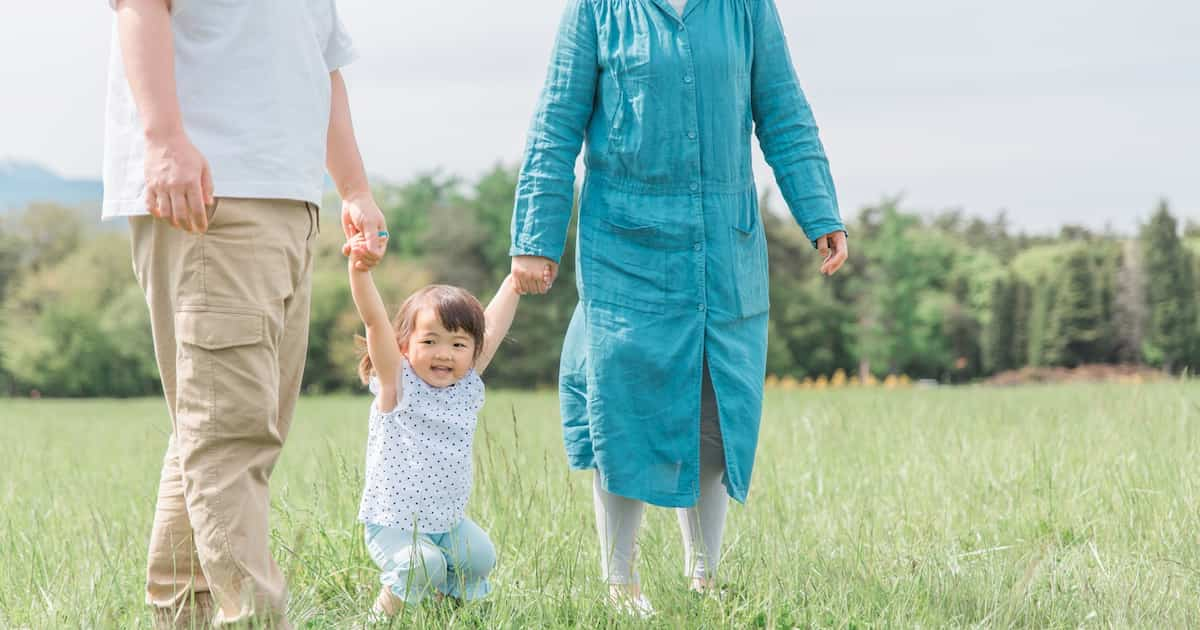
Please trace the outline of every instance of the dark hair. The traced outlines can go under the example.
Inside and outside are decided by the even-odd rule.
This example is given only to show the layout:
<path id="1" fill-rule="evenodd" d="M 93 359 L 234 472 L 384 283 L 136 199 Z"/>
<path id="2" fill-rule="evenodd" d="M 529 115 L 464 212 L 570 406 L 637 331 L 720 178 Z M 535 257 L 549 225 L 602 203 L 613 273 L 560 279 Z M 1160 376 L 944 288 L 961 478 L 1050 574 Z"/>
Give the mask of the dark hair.
<path id="1" fill-rule="evenodd" d="M 472 337 L 475 345 L 473 358 L 477 359 L 482 351 L 485 329 L 484 309 L 478 299 L 464 289 L 447 285 L 429 285 L 415 292 L 404 301 L 392 323 L 398 345 L 403 345 L 413 331 L 417 315 L 422 308 L 428 307 L 433 308 L 444 327 L 451 332 L 464 331 Z M 375 371 L 366 348 L 366 339 L 356 334 L 355 340 L 362 356 L 358 369 L 359 377 L 365 385 Z"/>

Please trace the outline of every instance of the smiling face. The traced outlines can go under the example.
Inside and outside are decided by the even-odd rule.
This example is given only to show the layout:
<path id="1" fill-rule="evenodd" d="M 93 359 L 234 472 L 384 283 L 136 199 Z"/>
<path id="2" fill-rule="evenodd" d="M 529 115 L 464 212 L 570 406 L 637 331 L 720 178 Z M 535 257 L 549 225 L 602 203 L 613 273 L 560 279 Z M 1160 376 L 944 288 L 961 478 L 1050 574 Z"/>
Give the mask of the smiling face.
<path id="1" fill-rule="evenodd" d="M 402 305 L 393 322 L 400 349 L 418 377 L 434 387 L 446 387 L 454 384 L 468 374 L 478 357 L 483 345 L 486 320 L 483 307 L 475 297 L 462 288 L 445 285 L 429 285 L 409 296 Z"/>
<path id="2" fill-rule="evenodd" d="M 448 330 L 434 307 L 425 306 L 416 313 L 413 328 L 402 350 L 416 374 L 433 387 L 448 387 L 465 377 L 474 364 L 476 353 L 476 345 L 474 337 L 464 329 Z"/>

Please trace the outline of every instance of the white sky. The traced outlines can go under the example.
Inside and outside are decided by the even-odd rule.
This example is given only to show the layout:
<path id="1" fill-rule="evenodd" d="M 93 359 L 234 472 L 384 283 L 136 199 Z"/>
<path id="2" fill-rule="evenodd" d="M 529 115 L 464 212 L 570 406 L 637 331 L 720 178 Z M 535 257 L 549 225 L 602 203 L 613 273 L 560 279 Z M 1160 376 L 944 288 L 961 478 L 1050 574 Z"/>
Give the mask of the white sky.
<path id="1" fill-rule="evenodd" d="M 1031 230 L 1055 229 L 1065 221 L 1129 230 L 1165 195 L 1178 213 L 1200 219 L 1200 3 L 1177 0 L 1015 0 L 1005 3 L 956 0 L 778 0 L 802 82 L 818 117 L 846 215 L 887 195 L 903 194 L 908 209 L 929 210 L 957 207 L 985 216 L 1006 208 L 1013 223 Z M 561 9 L 561 0 L 470 0 L 392 3 L 339 0 L 339 8 L 362 56 L 347 72 L 355 120 L 369 172 L 393 181 L 436 168 L 471 177 L 499 161 L 518 161 Z M 112 15 L 103 0 L 42 0 L 10 3 L 0 24 L 0 157 L 37 161 L 67 176 L 99 178 L 105 77 Z"/>

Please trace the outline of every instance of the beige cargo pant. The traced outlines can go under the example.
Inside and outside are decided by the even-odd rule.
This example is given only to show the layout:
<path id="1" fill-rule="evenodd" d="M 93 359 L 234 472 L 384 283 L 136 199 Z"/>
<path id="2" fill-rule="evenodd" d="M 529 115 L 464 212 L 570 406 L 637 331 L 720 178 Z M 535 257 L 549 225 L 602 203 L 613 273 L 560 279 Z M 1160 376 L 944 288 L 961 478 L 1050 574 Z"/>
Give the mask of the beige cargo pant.
<path id="1" fill-rule="evenodd" d="M 219 198 L 211 208 L 207 234 L 192 235 L 153 217 L 130 218 L 134 269 L 150 310 L 156 356 L 173 428 L 164 458 L 149 549 L 146 593 L 147 603 L 154 607 L 156 627 L 183 627 L 248 623 L 257 626 L 290 628 L 286 618 L 287 590 L 281 571 L 269 552 L 270 476 L 288 432 L 300 388 L 308 340 L 312 258 L 319 227 L 318 207 L 299 201 Z"/>

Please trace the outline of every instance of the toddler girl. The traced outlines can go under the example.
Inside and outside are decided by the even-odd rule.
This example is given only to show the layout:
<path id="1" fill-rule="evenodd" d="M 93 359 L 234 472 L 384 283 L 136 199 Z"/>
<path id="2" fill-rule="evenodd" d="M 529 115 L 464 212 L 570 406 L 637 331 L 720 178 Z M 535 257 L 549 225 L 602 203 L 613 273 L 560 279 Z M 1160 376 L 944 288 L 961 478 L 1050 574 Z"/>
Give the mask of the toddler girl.
<path id="1" fill-rule="evenodd" d="M 365 486 L 359 513 L 370 555 L 381 570 L 382 588 L 373 608 L 377 615 L 393 616 L 407 604 L 418 604 L 430 596 L 474 600 L 488 595 L 490 588 L 487 578 L 495 563 L 495 550 L 485 531 L 464 515 L 473 477 L 472 444 L 478 413 L 484 403 L 484 384 L 480 378 L 511 325 L 520 297 L 510 277 L 506 278 L 485 312 L 477 299 L 460 287 L 429 285 L 407 298 L 395 318 L 390 320 L 369 272 L 355 268 L 365 250 L 360 236 L 350 246 L 349 277 L 354 302 L 366 329 L 366 352 L 358 372 L 375 396 L 370 412 Z"/>

